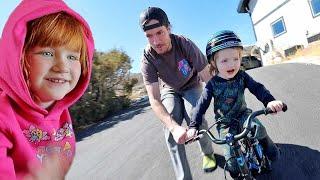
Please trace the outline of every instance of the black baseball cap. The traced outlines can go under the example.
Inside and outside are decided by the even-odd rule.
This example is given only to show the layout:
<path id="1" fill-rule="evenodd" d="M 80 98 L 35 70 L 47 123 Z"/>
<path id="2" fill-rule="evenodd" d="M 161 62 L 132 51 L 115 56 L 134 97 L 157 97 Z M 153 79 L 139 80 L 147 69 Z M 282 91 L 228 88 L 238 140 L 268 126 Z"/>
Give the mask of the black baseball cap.
<path id="1" fill-rule="evenodd" d="M 166 14 L 161 8 L 155 7 L 149 7 L 143 11 L 140 15 L 140 25 L 143 30 L 144 31 L 145 31 L 162 26 L 164 26 L 163 25 L 167 27 L 171 24 L 170 23 Z M 151 19 L 157 20 L 160 22 L 158 23 L 147 26 L 145 25 L 148 24 Z"/>

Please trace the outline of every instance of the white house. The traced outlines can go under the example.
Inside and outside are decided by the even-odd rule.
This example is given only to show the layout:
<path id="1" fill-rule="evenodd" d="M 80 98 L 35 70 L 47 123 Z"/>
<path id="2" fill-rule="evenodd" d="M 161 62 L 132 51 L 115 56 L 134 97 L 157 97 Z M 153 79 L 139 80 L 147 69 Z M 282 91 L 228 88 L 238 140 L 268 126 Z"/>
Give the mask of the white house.
<path id="1" fill-rule="evenodd" d="M 248 13 L 251 19 L 256 38 L 256 44 L 260 49 L 262 60 L 264 65 L 269 64 L 276 59 L 275 55 L 289 56 L 297 50 L 297 49 L 306 47 L 311 43 L 320 39 L 320 0 L 240 0 L 237 11 L 240 13 Z"/>

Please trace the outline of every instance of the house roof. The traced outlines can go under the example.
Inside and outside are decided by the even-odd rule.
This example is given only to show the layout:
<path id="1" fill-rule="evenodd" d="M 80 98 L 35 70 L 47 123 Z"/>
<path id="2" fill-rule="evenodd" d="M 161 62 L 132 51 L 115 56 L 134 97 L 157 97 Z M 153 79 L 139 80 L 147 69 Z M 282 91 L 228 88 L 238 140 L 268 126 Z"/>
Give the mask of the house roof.
<path id="1" fill-rule="evenodd" d="M 240 0 L 238 5 L 237 12 L 240 13 L 248 13 L 247 8 L 250 1 L 251 0 Z"/>

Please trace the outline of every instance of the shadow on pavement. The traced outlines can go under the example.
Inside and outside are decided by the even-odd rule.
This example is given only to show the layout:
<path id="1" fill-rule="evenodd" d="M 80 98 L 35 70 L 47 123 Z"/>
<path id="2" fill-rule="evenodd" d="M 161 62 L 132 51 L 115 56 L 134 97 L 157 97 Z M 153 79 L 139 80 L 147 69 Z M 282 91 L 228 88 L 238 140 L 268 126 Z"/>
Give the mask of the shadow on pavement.
<path id="1" fill-rule="evenodd" d="M 82 140 L 82 139 L 104 130 L 112 127 L 116 124 L 122 121 L 125 121 L 130 120 L 136 115 L 145 112 L 144 108 L 148 106 L 150 106 L 148 99 L 147 99 L 143 101 L 142 101 L 138 104 L 136 104 L 133 106 L 127 109 L 121 111 L 117 113 L 111 117 L 106 119 L 102 121 L 92 125 L 84 129 L 80 130 L 76 132 L 76 140 L 77 142 Z"/>
<path id="2" fill-rule="evenodd" d="M 311 149 L 308 147 L 298 145 L 290 144 L 277 144 L 281 149 L 281 156 L 279 160 L 273 163 L 273 171 L 269 174 L 260 175 L 257 180 L 320 180 L 320 152 L 316 150 Z"/>
<path id="3" fill-rule="evenodd" d="M 320 152 L 316 150 L 311 149 L 307 147 L 298 145 L 290 144 L 277 144 L 281 149 L 281 155 L 280 159 L 272 164 L 273 169 L 271 173 L 267 174 L 262 174 L 256 177 L 257 180 L 320 180 Z M 218 154 L 215 154 L 218 166 L 223 169 L 225 164 L 225 160 L 223 156 Z M 225 173 L 229 174 L 228 172 Z M 223 177 L 220 178 L 224 179 Z"/>

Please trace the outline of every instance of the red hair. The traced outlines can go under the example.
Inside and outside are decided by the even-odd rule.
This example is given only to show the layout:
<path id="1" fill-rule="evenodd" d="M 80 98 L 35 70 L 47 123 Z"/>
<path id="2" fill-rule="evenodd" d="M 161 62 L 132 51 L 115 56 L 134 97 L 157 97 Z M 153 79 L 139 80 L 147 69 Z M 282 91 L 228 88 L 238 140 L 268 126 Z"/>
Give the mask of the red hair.
<path id="1" fill-rule="evenodd" d="M 45 47 L 50 47 L 65 46 L 70 49 L 76 51 L 80 51 L 80 60 L 82 71 L 82 75 L 86 75 L 88 71 L 88 67 L 87 60 L 88 56 L 86 43 L 84 38 L 85 32 L 83 25 L 74 17 L 64 12 L 59 12 L 52 14 L 46 15 L 31 21 L 27 25 L 27 32 L 24 46 L 23 50 L 24 56 L 22 59 L 22 65 L 25 78 L 28 80 L 29 68 L 27 61 L 27 52 L 31 49 L 36 46 Z"/>

